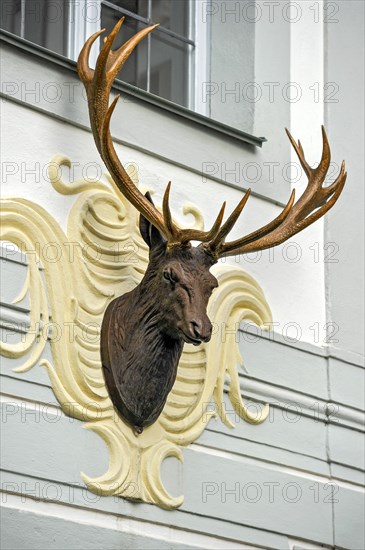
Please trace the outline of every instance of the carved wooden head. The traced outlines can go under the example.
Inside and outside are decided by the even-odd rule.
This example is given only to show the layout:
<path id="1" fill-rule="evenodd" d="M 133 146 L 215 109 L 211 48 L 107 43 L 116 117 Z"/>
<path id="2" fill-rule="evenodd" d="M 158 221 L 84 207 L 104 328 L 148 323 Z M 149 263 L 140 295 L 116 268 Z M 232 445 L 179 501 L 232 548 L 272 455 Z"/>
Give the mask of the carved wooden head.
<path id="1" fill-rule="evenodd" d="M 135 187 L 116 154 L 110 132 L 110 120 L 119 96 L 109 105 L 109 95 L 114 79 L 138 43 L 158 25 L 153 25 L 138 32 L 117 50 L 112 52 L 113 42 L 125 18 L 121 18 L 103 44 L 94 71 L 89 67 L 88 60 L 91 46 L 104 30 L 97 32 L 87 40 L 79 56 L 78 71 L 87 91 L 91 127 L 98 150 L 119 189 L 141 214 L 140 223 L 141 234 L 150 249 L 150 262 L 142 282 L 132 291 L 111 302 L 104 316 L 101 334 L 101 355 L 105 378 L 111 399 L 122 417 L 138 433 L 156 421 L 162 410 L 176 377 L 177 368 L 184 342 L 196 344 L 209 341 L 211 334 L 211 325 L 206 312 L 209 296 L 218 282 L 208 270 L 220 257 L 259 251 L 282 243 L 320 218 L 335 204 L 343 189 L 347 176 L 343 162 L 337 179 L 327 187 L 323 185 L 331 160 L 330 150 L 325 130 L 322 126 L 323 148 L 321 162 L 313 169 L 307 162 L 300 142 L 296 143 L 287 129 L 287 134 L 308 179 L 307 187 L 296 203 L 293 191 L 283 211 L 272 221 L 249 234 L 227 243 L 226 238 L 240 215 L 250 195 L 250 188 L 224 223 L 224 202 L 211 229 L 207 231 L 180 228 L 173 222 L 169 206 L 170 182 L 163 197 L 162 213 L 155 207 L 149 195 L 144 195 Z M 200 241 L 200 246 L 192 247 L 190 241 Z"/>
<path id="2" fill-rule="evenodd" d="M 150 251 L 149 265 L 142 284 L 148 293 L 150 300 L 156 304 L 160 312 L 159 327 L 169 336 L 173 339 L 181 339 L 185 342 L 197 345 L 210 340 L 212 329 L 212 325 L 207 315 L 206 309 L 212 292 L 218 285 L 216 278 L 209 272 L 210 267 L 215 263 L 211 256 L 206 254 L 202 248 L 198 247 L 182 246 L 168 247 L 168 242 L 159 231 L 141 214 L 140 219 L 140 232 Z"/>

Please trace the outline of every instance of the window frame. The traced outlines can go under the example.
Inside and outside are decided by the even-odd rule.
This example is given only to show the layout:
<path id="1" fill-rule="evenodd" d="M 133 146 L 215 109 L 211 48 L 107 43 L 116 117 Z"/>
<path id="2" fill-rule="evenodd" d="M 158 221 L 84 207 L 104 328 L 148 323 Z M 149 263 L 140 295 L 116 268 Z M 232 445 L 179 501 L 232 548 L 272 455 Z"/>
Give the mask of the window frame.
<path id="1" fill-rule="evenodd" d="M 204 102 L 202 97 L 203 83 L 209 81 L 211 64 L 210 49 L 210 39 L 209 26 L 204 22 L 198 9 L 202 7 L 201 0 L 194 0 L 194 6 L 192 1 L 191 4 L 191 10 L 195 13 L 192 13 L 190 18 L 191 24 L 194 24 L 195 48 L 193 75 L 192 82 L 194 98 L 194 106 L 193 110 L 197 113 L 207 117 L 209 117 L 209 105 L 207 101 Z"/>
<path id="2" fill-rule="evenodd" d="M 160 33 L 173 39 L 179 43 L 185 44 L 189 48 L 188 53 L 188 60 L 187 64 L 188 68 L 186 76 L 187 80 L 187 103 L 186 108 L 195 110 L 194 77 L 193 68 L 196 66 L 194 61 L 196 48 L 195 35 L 195 0 L 183 0 L 189 2 L 188 13 L 189 11 L 189 25 L 188 36 L 186 37 L 161 25 L 155 29 L 156 33 Z M 97 0 L 100 7 L 100 22 L 101 20 L 101 10 L 103 6 L 107 7 L 117 12 L 122 16 L 127 16 L 134 21 L 142 23 L 145 25 L 150 25 L 154 23 L 152 19 L 152 0 L 148 0 L 148 14 L 147 18 L 116 5 L 112 2 L 108 0 Z M 147 87 L 145 91 L 150 94 L 150 85 L 151 63 L 151 36 L 146 37 L 147 43 Z"/>

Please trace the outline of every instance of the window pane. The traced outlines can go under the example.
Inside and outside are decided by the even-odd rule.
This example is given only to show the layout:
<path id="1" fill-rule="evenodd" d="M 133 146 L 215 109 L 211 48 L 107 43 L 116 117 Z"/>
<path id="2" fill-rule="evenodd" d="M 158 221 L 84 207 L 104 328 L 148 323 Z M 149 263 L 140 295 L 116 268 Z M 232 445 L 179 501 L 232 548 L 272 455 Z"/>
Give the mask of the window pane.
<path id="1" fill-rule="evenodd" d="M 8 1 L 3 2 L 1 12 L 1 27 L 30 41 L 62 55 L 67 55 L 68 17 L 69 2 L 66 0 L 53 0 L 50 2 L 47 0 L 26 0 L 25 2 L 17 1 L 10 2 Z"/>
<path id="2" fill-rule="evenodd" d="M 111 3 L 118 7 L 122 8 L 138 15 L 147 19 L 148 17 L 148 0 L 115 0 Z M 123 16 L 119 11 L 119 17 Z"/>
<path id="3" fill-rule="evenodd" d="M 151 63 L 150 86 L 150 92 L 184 106 L 188 106 L 188 91 L 189 87 L 188 70 L 189 57 L 191 46 L 177 40 L 157 32 L 151 36 Z"/>
<path id="4" fill-rule="evenodd" d="M 153 22 L 158 23 L 163 27 L 167 28 L 183 36 L 188 37 L 189 33 L 189 1 L 185 0 L 152 0 L 152 18 Z"/>
<path id="5" fill-rule="evenodd" d="M 66 56 L 67 52 L 68 12 L 69 2 L 60 0 L 50 2 L 47 0 L 26 0 L 25 5 L 25 29 L 24 38 L 51 50 Z"/>
<path id="6" fill-rule="evenodd" d="M 3 2 L 0 10 L 1 16 L 1 28 L 17 35 L 20 35 L 21 29 L 21 0 L 14 0 L 11 2 Z"/>
<path id="7" fill-rule="evenodd" d="M 148 44 L 145 38 L 134 51 L 117 77 L 127 83 L 132 84 L 146 90 L 147 88 L 147 52 Z M 119 46 L 128 40 L 137 32 L 146 26 L 127 16 L 113 45 L 113 50 L 117 49 Z M 114 10 L 102 5 L 101 25 L 109 34 L 117 22 L 120 18 L 121 14 Z"/>

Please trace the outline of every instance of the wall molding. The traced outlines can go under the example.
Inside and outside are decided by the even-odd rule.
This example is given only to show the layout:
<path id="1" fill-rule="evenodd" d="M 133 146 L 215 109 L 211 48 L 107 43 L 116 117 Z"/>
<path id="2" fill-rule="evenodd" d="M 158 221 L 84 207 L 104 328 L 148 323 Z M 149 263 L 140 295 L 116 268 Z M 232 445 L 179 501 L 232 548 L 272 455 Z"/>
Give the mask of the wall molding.
<path id="1" fill-rule="evenodd" d="M 267 331 L 265 328 L 263 329 L 245 324 L 241 324 L 240 328 L 240 332 L 262 339 L 281 345 L 300 350 L 306 353 L 326 358 L 326 359 L 333 358 L 360 367 L 365 367 L 365 357 L 348 350 L 346 350 L 332 346 L 318 346 L 308 342 L 286 338 L 281 334 L 274 331 Z"/>
<path id="2" fill-rule="evenodd" d="M 75 485 L 73 489 L 74 501 L 72 507 L 66 496 L 68 492 L 65 484 L 58 484 L 66 489 L 62 492 L 62 498 L 58 501 L 60 506 L 66 506 L 75 512 L 82 508 L 88 513 L 95 511 L 100 513 L 113 514 L 121 520 L 135 520 L 139 522 L 151 521 L 154 525 L 171 528 L 171 516 L 163 510 L 144 505 L 138 507 L 127 502 L 122 511 L 113 497 L 105 498 L 93 503 L 82 498 L 84 489 Z M 258 530 L 249 526 L 230 523 L 231 540 L 235 549 L 238 541 L 251 544 L 255 547 L 276 550 L 281 550 L 287 547 L 286 537 L 268 530 Z M 174 513 L 174 530 L 182 529 L 191 533 L 199 533 L 219 539 L 228 540 L 224 533 L 225 522 L 218 519 L 201 516 L 196 516 L 180 509 Z M 47 481 L 32 477 L 2 470 L 4 483 L 12 484 L 20 488 L 28 483 L 30 485 L 39 482 L 40 502 L 50 503 L 47 499 L 42 498 L 43 486 L 47 485 Z M 23 499 L 21 491 L 17 492 L 13 491 L 9 488 L 6 494 L 15 499 Z M 31 495 L 28 497 L 36 507 L 37 499 Z"/>

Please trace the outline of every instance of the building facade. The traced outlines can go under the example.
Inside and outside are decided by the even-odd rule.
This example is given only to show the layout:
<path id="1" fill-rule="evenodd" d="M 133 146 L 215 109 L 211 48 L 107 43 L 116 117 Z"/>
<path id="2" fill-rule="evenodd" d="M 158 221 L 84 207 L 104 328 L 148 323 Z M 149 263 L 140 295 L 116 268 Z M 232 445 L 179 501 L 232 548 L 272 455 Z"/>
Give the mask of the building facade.
<path id="1" fill-rule="evenodd" d="M 255 0 L 76 2 L 2 2 L 2 194 L 4 198 L 4 230 L 1 266 L 3 352 L 1 374 L 2 398 L 2 543 L 4 549 L 181 548 L 364 549 L 364 447 L 363 184 L 364 116 L 363 1 L 280 2 Z M 307 183 L 283 128 L 301 139 L 309 164 L 319 162 L 322 148 L 321 123 L 325 125 L 333 155 L 327 182 L 333 181 L 344 158 L 349 176 L 342 196 L 326 217 L 277 248 L 224 260 L 221 265 L 246 272 L 259 287 L 270 311 L 260 328 L 246 322 L 235 325 L 235 334 L 220 332 L 221 349 L 238 346 L 244 367 L 237 365 L 240 394 L 246 404 L 270 404 L 268 419 L 257 425 L 244 421 L 229 400 L 232 378 L 223 376 L 224 410 L 233 427 L 219 417 L 209 419 L 198 438 L 182 449 L 184 463 L 169 455 L 160 467 L 163 486 L 174 499 L 183 494 L 183 503 L 175 509 L 93 492 L 85 480 L 102 476 L 119 462 L 95 430 L 83 430 L 86 422 L 62 411 L 51 366 L 58 362 L 62 365 L 76 348 L 64 326 L 55 358 L 56 329 L 48 330 L 59 311 L 71 311 L 80 288 L 71 286 L 71 276 L 79 280 L 72 251 L 86 235 L 78 224 L 84 210 L 80 192 L 87 192 L 88 202 L 112 186 L 94 145 L 83 88 L 77 76 L 75 59 L 85 39 L 103 25 L 109 29 L 123 13 L 127 15 L 124 40 L 152 19 L 163 27 L 127 61 L 126 83 L 117 80 L 112 92 L 122 94 L 111 125 L 117 155 L 137 174 L 140 187 L 153 189 L 156 203 L 160 205 L 167 182 L 172 179 L 172 213 L 181 224 L 191 225 L 194 216 L 181 213 L 184 205 L 203 214 L 206 228 L 212 224 L 224 199 L 231 211 L 249 186 L 253 192 L 240 221 L 232 231 L 233 239 L 258 228 L 279 214 L 295 186 L 299 197 Z M 131 247 L 130 288 L 135 284 L 139 250 Z M 119 274 L 112 268 L 102 281 L 105 292 Z M 98 287 L 95 283 L 87 298 L 98 303 Z"/>

